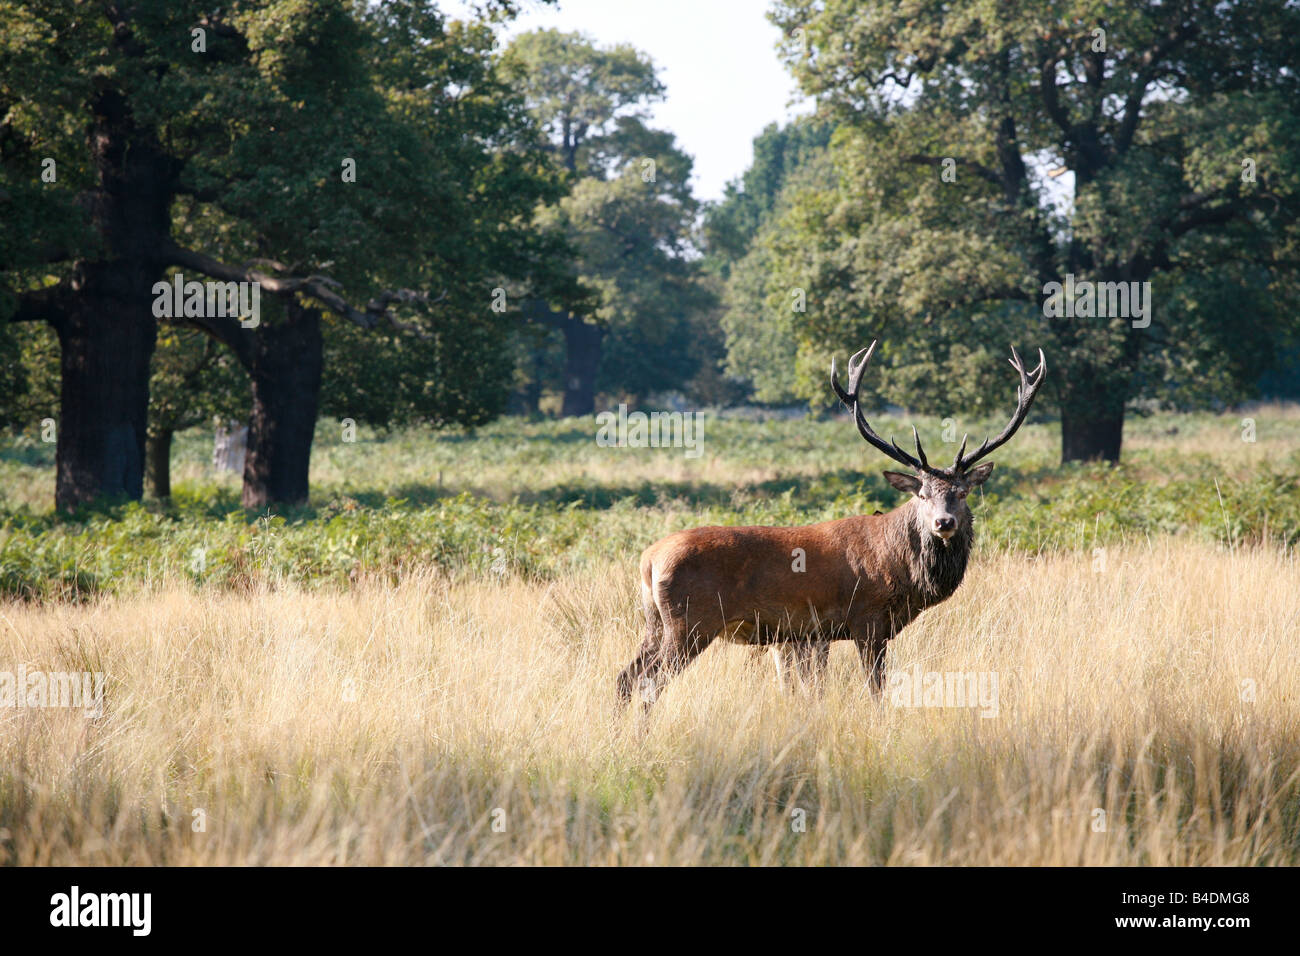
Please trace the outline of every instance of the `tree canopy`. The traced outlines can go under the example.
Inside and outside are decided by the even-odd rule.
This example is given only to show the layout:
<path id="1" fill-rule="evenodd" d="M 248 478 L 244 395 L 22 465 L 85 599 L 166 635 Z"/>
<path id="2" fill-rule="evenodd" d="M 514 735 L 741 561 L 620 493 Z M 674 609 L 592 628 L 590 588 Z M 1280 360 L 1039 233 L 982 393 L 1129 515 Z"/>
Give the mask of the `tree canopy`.
<path id="1" fill-rule="evenodd" d="M 718 361 L 716 355 L 701 355 L 706 338 L 698 335 L 698 322 L 711 306 L 710 289 L 700 282 L 693 232 L 699 210 L 689 185 L 692 163 L 671 134 L 646 125 L 646 107 L 664 94 L 651 62 L 626 44 L 602 49 L 583 36 L 544 29 L 516 37 L 507 55 L 508 67 L 547 138 L 549 149 L 569 176 L 569 191 L 559 202 L 543 205 L 536 219 L 541 234 L 560 237 L 576 251 L 572 274 L 592 295 L 582 313 L 535 304 L 528 315 L 564 336 L 566 356 L 562 380 L 565 414 L 590 413 L 596 391 L 635 395 L 682 386 L 705 364 Z"/>
<path id="2" fill-rule="evenodd" d="M 336 0 L 263 0 L 200 16 L 159 1 L 99 9 L 54 3 L 0 4 L 9 55 L 4 60 L 0 198 L 7 219 L 28 238 L 0 246 L 7 315 L 12 323 L 45 320 L 59 333 L 63 368 L 60 408 L 59 501 L 67 507 L 102 495 L 141 494 L 149 363 L 155 344 L 154 284 L 175 270 L 194 278 L 259 285 L 264 299 L 261 322 L 200 309 L 167 318 L 210 334 L 233 352 L 252 379 L 252 431 L 244 497 L 247 505 L 305 499 L 308 455 L 324 378 L 329 405 L 378 421 L 479 422 L 502 411 L 504 401 L 494 368 L 481 357 L 502 345 L 510 328 L 491 308 L 494 289 L 513 279 L 563 300 L 572 284 L 562 271 L 563 244 L 530 228 L 537 204 L 558 199 L 562 189 L 522 102 L 501 77 L 490 24 L 447 21 L 434 4 L 415 0 L 366 8 Z M 45 183 L 38 177 L 45 157 L 59 170 Z M 490 16 L 508 16 L 513 4 L 492 4 Z M 394 355 L 405 375 L 384 366 Z"/>
<path id="3" fill-rule="evenodd" d="M 888 4 L 874 0 L 776 0 L 768 14 L 784 35 L 779 52 L 816 111 L 759 134 L 752 163 L 716 203 L 701 204 L 692 190 L 692 158 L 651 113 L 667 91 L 651 58 L 635 47 L 549 29 L 502 38 L 516 1 L 482 0 L 457 20 L 433 0 L 249 0 L 205 9 L 152 0 L 122 4 L 0 0 L 0 423 L 21 430 L 57 416 L 57 507 L 142 496 L 147 465 L 156 493 L 165 494 L 171 433 L 216 415 L 245 417 L 250 430 L 242 502 L 257 509 L 306 501 L 313 436 L 321 414 L 387 427 L 476 427 L 513 407 L 536 414 L 544 391 L 559 395 L 564 416 L 678 390 L 698 404 L 737 399 L 829 405 L 824 374 L 831 358 L 884 338 L 870 396 L 959 419 L 1005 407 L 1008 383 L 999 361 L 1010 346 L 1046 351 L 1052 372 L 1034 414 L 1061 417 L 1062 459 L 1119 459 L 1126 413 L 1157 403 L 1188 408 L 1294 386 L 1300 322 L 1288 305 L 1298 292 L 1297 213 L 1300 209 L 1299 7 L 1281 0 L 1205 4 L 1148 1 L 1117 9 L 1089 0 Z"/>
<path id="4" fill-rule="evenodd" d="M 1099 3 L 891 3 L 785 0 L 771 14 L 789 38 L 783 52 L 793 73 L 835 129 L 829 148 L 834 171 L 796 194 L 768 231 L 764 286 L 768 321 L 789 323 L 797 344 L 800 394 L 822 401 L 828 358 L 878 336 L 886 338 L 887 383 L 913 406 L 955 414 L 1003 394 L 976 377 L 1011 345 L 1042 346 L 1051 357 L 1050 396 L 1063 421 L 1063 458 L 1118 458 L 1125 405 L 1141 396 L 1185 402 L 1244 395 L 1296 324 L 1282 305 L 1294 291 L 1297 191 L 1296 49 L 1300 11 L 1286 3 L 1139 3 L 1117 10 Z M 1067 276 L 1082 283 L 1150 283 L 1150 316 L 1077 314 L 1059 299 Z M 1222 313 L 1229 300 L 1251 312 L 1248 333 Z M 1068 170 L 1073 190 L 1061 203 L 1052 183 Z M 801 289 L 806 309 L 777 317 Z"/>

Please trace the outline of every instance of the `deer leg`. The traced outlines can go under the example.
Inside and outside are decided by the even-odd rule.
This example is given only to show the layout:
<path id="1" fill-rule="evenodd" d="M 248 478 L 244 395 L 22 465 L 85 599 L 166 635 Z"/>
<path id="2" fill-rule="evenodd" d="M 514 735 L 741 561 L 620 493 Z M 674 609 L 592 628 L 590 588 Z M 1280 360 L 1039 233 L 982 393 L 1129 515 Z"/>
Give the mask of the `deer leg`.
<path id="1" fill-rule="evenodd" d="M 641 648 L 636 656 L 618 676 L 617 685 L 618 698 L 621 703 L 626 704 L 630 702 L 636 687 L 654 667 L 660 650 L 658 643 L 651 645 L 648 640 Z"/>
<path id="2" fill-rule="evenodd" d="M 807 688 L 820 689 L 823 685 L 828 665 L 830 642 L 819 638 L 800 642 L 792 648 L 795 662 L 801 684 Z"/>
<path id="3" fill-rule="evenodd" d="M 863 667 L 867 674 L 869 686 L 874 695 L 880 696 L 884 689 L 886 673 L 885 655 L 887 642 L 890 636 L 888 628 L 876 624 L 868 629 L 866 635 L 855 639 Z"/>
<path id="4" fill-rule="evenodd" d="M 665 616 L 663 639 L 654 658 L 647 663 L 641 678 L 641 692 L 647 710 L 656 700 L 659 692 L 674 676 L 683 670 L 712 642 L 722 623 L 708 620 L 696 622 L 693 626 L 688 626 L 686 621 Z"/>
<path id="5" fill-rule="evenodd" d="M 664 633 L 663 619 L 657 607 L 652 600 L 646 600 L 643 604 L 643 610 L 646 622 L 646 636 L 636 656 L 619 675 L 617 683 L 617 691 L 620 702 L 629 704 L 638 681 L 645 676 L 650 668 L 654 667 L 659 655 Z"/>
<path id="6" fill-rule="evenodd" d="M 823 680 L 828 664 L 829 642 L 817 638 L 813 639 L 778 643 L 771 646 L 771 655 L 775 666 L 778 687 L 784 692 L 795 686 L 807 689 L 820 689 L 823 685 Z"/>

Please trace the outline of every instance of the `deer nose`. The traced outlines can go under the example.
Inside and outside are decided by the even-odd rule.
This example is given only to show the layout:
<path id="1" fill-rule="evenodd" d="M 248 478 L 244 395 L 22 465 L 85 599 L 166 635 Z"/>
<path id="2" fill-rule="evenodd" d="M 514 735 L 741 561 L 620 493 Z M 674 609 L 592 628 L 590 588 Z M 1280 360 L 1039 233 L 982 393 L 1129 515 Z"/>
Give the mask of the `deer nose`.
<path id="1" fill-rule="evenodd" d="M 934 518 L 934 528 L 937 533 L 944 534 L 952 532 L 956 526 L 955 518 L 945 515 Z"/>

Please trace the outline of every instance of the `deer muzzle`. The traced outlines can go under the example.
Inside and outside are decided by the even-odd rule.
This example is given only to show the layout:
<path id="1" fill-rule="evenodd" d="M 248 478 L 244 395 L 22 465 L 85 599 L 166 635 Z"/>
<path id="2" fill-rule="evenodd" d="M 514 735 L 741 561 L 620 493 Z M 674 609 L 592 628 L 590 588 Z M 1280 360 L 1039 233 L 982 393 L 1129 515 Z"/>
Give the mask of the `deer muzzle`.
<path id="1" fill-rule="evenodd" d="M 956 531 L 957 525 L 956 519 L 950 515 L 941 515 L 933 518 L 933 530 L 936 535 L 945 540 L 951 538 Z"/>

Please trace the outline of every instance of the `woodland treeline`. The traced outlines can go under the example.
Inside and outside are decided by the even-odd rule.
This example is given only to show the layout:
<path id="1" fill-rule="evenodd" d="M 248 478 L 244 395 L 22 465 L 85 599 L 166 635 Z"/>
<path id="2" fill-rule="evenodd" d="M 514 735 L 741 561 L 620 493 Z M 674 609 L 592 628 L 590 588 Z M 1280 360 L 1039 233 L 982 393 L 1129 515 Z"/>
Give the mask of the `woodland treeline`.
<path id="1" fill-rule="evenodd" d="M 1124 416 L 1156 405 L 1191 408 L 1300 394 L 1296 314 L 1300 194 L 1300 8 L 1283 2 L 1170 3 L 1010 2 L 914 3 L 783 0 L 772 5 L 782 58 L 816 109 L 755 139 L 752 166 L 713 204 L 692 194 L 691 158 L 649 112 L 666 91 L 646 53 L 552 30 L 505 36 L 519 3 L 488 0 L 457 20 L 429 1 L 243 0 L 221 4 L 0 0 L 0 418 L 10 430 L 56 440 L 56 507 L 168 494 L 172 435 L 218 418 L 249 424 L 242 503 L 253 509 L 306 501 L 312 439 L 321 418 L 388 427 L 466 428 L 506 415 L 588 415 L 615 402 L 648 403 L 674 392 L 694 407 L 753 402 L 830 407 L 829 360 L 883 338 L 871 397 L 934 415 L 977 416 L 1007 405 L 1007 348 L 1044 349 L 1051 371 L 1035 414 L 1060 419 L 1063 460 L 1120 459 Z M 1069 282 L 1148 285 L 1151 313 L 1141 318 L 1059 306 Z M 260 291 L 256 320 L 207 297 L 160 310 L 158 289 L 179 280 Z"/>

